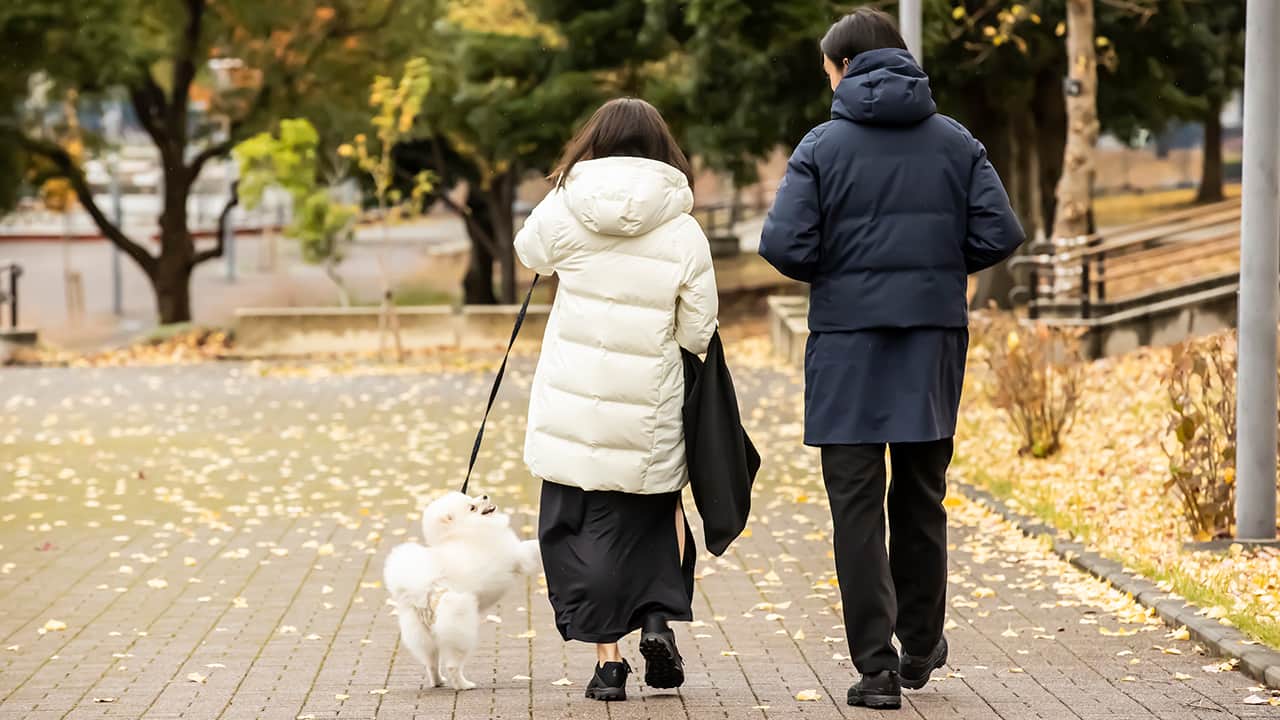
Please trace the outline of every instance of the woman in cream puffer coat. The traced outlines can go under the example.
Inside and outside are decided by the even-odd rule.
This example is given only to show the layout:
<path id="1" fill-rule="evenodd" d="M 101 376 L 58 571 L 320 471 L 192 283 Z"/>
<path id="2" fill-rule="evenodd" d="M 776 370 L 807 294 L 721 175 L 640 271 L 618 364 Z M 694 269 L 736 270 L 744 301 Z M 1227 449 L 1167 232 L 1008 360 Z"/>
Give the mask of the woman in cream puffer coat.
<path id="1" fill-rule="evenodd" d="M 544 481 L 539 530 L 550 596 L 563 637 L 597 643 L 599 666 L 586 694 L 597 699 L 620 699 L 628 666 L 618 657 L 617 639 L 644 626 L 641 648 L 648 661 L 646 679 L 651 687 L 674 687 L 684 678 L 667 620 L 690 620 L 693 544 L 680 509 L 680 493 L 687 480 L 682 418 L 684 384 L 681 348 L 704 353 L 716 328 L 718 302 L 708 240 L 690 213 L 693 203 L 688 164 L 656 110 L 641 100 L 623 99 L 602 106 L 566 150 L 554 189 L 535 209 L 514 241 L 520 261 L 540 274 L 558 276 L 558 287 L 532 388 L 524 457 L 532 474 Z"/>

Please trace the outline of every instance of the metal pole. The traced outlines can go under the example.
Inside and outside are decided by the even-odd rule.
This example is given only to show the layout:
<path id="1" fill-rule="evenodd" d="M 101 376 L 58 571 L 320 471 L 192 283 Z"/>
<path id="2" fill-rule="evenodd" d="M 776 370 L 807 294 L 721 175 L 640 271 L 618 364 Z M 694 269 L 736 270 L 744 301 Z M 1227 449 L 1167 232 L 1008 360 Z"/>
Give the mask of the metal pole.
<path id="1" fill-rule="evenodd" d="M 900 0 L 899 7 L 899 23 L 901 32 L 908 49 L 923 68 L 923 54 L 922 35 L 923 17 L 922 0 Z"/>
<path id="2" fill-rule="evenodd" d="M 1277 327 L 1280 298 L 1280 82 L 1280 5 L 1273 0 L 1247 0 L 1244 108 L 1243 196 L 1239 303 L 1236 534 L 1242 540 L 1272 540 L 1276 538 L 1277 404 Z"/>
<path id="3" fill-rule="evenodd" d="M 108 166 L 110 181 L 110 191 L 114 222 L 121 231 L 125 230 L 119 175 L 119 149 L 123 144 L 122 128 L 123 116 L 122 106 L 118 99 L 109 103 L 103 118 L 104 135 L 115 146 L 108 155 Z M 123 316 L 121 250 L 114 243 L 110 243 L 111 251 L 113 313 L 118 317 Z"/>
<path id="4" fill-rule="evenodd" d="M 110 243 L 112 255 L 111 261 L 112 277 L 112 301 L 113 313 L 118 317 L 123 315 L 121 251 L 114 243 Z M 110 190 L 114 222 L 119 229 L 124 229 L 121 189 L 118 174 L 117 156 L 113 153 L 110 158 Z"/>

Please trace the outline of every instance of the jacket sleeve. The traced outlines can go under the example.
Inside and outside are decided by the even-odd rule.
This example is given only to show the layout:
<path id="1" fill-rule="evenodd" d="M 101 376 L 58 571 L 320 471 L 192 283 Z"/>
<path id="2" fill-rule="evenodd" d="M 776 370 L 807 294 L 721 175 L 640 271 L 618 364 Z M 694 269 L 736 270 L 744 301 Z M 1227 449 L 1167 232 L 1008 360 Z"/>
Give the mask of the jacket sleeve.
<path id="1" fill-rule="evenodd" d="M 1012 209 L 1007 193 L 982 144 L 975 140 L 977 153 L 974 162 L 968 193 L 968 224 L 963 249 L 967 272 L 973 274 L 997 264 L 1013 254 L 1025 239 L 1025 234 L 1016 215 Z"/>
<path id="2" fill-rule="evenodd" d="M 698 354 L 705 353 L 717 327 L 718 307 L 718 295 L 709 242 L 695 220 L 689 218 L 689 225 L 697 236 L 690 244 L 692 248 L 685 263 L 684 273 L 678 296 L 675 321 L 675 337 L 679 345 L 688 351 Z"/>
<path id="3" fill-rule="evenodd" d="M 550 275 L 554 273 L 559 259 L 556 252 L 556 239 L 559 234 L 555 232 L 554 223 L 548 220 L 548 203 L 561 201 L 558 197 L 558 191 L 552 191 L 533 210 L 516 236 L 514 242 L 515 251 L 522 264 L 540 275 Z"/>
<path id="4" fill-rule="evenodd" d="M 785 276 L 803 282 L 810 282 L 816 274 L 820 255 L 821 219 L 818 170 L 815 163 L 814 152 L 820 132 L 816 128 L 804 138 L 790 157 L 784 177 L 778 187 L 774 202 L 766 218 L 759 247 L 759 254 Z"/>

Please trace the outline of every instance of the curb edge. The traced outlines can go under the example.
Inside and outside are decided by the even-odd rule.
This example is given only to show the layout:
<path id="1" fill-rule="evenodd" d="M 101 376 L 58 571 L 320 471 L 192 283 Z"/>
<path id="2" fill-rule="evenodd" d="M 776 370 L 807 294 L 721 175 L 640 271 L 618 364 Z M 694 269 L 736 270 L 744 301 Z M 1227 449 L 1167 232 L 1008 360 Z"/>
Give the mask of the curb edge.
<path id="1" fill-rule="evenodd" d="M 1239 660 L 1238 670 L 1273 689 L 1280 688 L 1280 653 L 1265 646 L 1245 644 L 1248 638 L 1235 627 L 1223 625 L 1212 619 L 1198 614 L 1202 608 L 1179 598 L 1172 598 L 1150 581 L 1133 575 L 1117 562 L 1106 558 L 1081 544 L 1067 540 L 1063 534 L 1048 524 L 1010 509 L 986 491 L 968 483 L 951 478 L 948 485 L 959 494 L 1001 517 L 1026 535 L 1033 537 L 1048 536 L 1054 553 L 1074 566 L 1130 595 L 1140 604 L 1154 609 L 1160 618 L 1172 627 L 1185 626 L 1194 637 L 1216 655 Z"/>

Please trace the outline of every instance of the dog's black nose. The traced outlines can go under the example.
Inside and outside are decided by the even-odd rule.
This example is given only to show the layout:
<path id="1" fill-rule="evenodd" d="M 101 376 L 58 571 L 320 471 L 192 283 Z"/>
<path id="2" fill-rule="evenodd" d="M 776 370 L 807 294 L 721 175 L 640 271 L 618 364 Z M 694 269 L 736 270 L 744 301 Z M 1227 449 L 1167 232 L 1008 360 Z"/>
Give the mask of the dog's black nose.
<path id="1" fill-rule="evenodd" d="M 489 497 L 486 495 L 481 497 L 482 500 L 487 501 L 489 500 Z"/>

